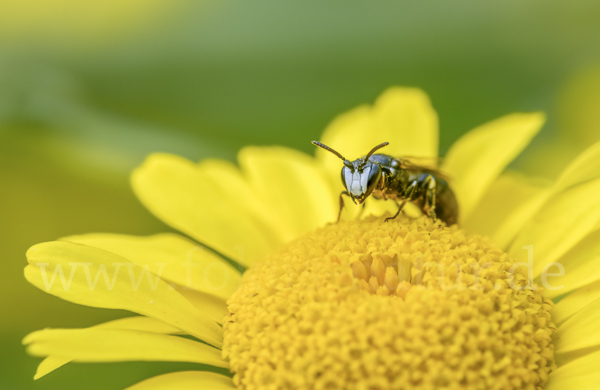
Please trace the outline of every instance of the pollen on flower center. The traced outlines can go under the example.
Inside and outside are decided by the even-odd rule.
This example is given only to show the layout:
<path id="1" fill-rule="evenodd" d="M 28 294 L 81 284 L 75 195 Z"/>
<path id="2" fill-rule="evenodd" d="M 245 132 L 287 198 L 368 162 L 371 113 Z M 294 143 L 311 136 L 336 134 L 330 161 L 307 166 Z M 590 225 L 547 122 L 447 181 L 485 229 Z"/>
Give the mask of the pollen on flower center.
<path id="1" fill-rule="evenodd" d="M 290 244 L 244 274 L 242 285 L 228 303 L 230 313 L 224 321 L 225 336 L 223 354 L 229 361 L 236 385 L 243 389 L 426 389 L 436 388 L 493 389 L 538 389 L 545 383 L 554 363 L 552 336 L 554 329 L 550 316 L 552 303 L 542 297 L 541 290 L 528 287 L 527 268 L 517 268 L 510 272 L 514 262 L 488 240 L 453 227 L 448 228 L 425 217 L 414 220 L 401 217 L 387 223 L 381 218 L 339 223 L 325 227 Z"/>

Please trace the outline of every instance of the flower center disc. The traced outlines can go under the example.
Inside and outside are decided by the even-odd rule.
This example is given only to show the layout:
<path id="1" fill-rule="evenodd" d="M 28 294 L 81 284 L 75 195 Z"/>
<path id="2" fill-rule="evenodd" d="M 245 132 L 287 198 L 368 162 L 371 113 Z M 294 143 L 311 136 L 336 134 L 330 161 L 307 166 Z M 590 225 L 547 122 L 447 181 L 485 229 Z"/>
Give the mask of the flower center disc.
<path id="1" fill-rule="evenodd" d="M 555 363 L 551 339 L 554 328 L 550 315 L 552 303 L 542 297 L 541 290 L 528 287 L 527 269 L 521 266 L 510 272 L 514 262 L 490 241 L 454 227 L 445 227 L 426 218 L 411 219 L 401 216 L 387 223 L 381 218 L 339 223 L 327 226 L 288 245 L 245 274 L 242 285 L 228 303 L 230 315 L 224 320 L 225 335 L 223 353 L 229 360 L 235 383 L 241 389 L 438 389 L 442 388 L 489 389 L 541 389 Z"/>

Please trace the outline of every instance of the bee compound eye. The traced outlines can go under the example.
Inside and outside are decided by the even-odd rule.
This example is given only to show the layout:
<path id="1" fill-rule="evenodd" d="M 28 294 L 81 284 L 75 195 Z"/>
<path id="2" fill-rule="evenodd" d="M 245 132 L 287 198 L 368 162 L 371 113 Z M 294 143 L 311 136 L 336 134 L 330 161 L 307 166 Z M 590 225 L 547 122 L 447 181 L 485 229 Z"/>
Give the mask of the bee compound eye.
<path id="1" fill-rule="evenodd" d="M 372 164 L 371 167 L 368 178 L 367 185 L 369 192 L 373 189 L 375 185 L 379 182 L 381 174 L 381 168 L 376 164 Z"/>

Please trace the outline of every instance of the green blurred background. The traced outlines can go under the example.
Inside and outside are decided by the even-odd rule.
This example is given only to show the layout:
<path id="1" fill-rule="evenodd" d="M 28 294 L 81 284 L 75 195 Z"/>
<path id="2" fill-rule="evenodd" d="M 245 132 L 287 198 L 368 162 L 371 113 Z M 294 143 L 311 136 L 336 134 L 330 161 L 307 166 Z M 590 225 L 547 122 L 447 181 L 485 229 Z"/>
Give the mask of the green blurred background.
<path id="1" fill-rule="evenodd" d="M 176 153 L 192 159 L 216 157 L 233 160 L 241 146 L 281 144 L 313 153 L 309 140 L 316 139 L 332 117 L 357 105 L 371 101 L 391 85 L 419 86 L 428 92 L 440 116 L 442 155 L 459 136 L 478 124 L 514 111 L 544 110 L 550 118 L 542 133 L 514 167 L 549 178 L 582 149 L 600 137 L 600 1 L 515 0 L 483 1 L 317 1 L 287 2 L 276 1 L 110 0 L 91 2 L 71 0 L 0 0 L 0 335 L 0 389 L 119 389 L 158 373 L 190 368 L 194 365 L 152 363 L 70 364 L 34 383 L 32 378 L 39 360 L 26 355 L 20 343 L 26 333 L 43 327 L 81 327 L 122 316 L 127 313 L 81 307 L 54 298 L 28 285 L 22 275 L 27 247 L 70 234 L 103 231 L 146 235 L 167 229 L 142 208 L 129 189 L 128 174 L 147 154 L 158 151 Z"/>

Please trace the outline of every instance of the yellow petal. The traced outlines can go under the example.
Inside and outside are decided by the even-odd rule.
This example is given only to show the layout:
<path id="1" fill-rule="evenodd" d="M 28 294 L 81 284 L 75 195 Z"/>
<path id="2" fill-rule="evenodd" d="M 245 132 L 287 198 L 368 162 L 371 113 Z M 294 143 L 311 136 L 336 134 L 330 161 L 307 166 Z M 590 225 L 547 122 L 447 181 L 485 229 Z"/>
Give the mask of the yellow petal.
<path id="1" fill-rule="evenodd" d="M 177 290 L 190 302 L 201 311 L 205 313 L 217 323 L 222 324 L 224 316 L 229 314 L 227 307 L 226 301 L 209 294 L 204 293 L 194 290 L 186 290 L 185 288 L 181 289 L 177 286 Z"/>
<path id="2" fill-rule="evenodd" d="M 546 119 L 542 113 L 518 113 L 505 116 L 483 125 L 469 132 L 453 144 L 446 157 L 442 168 L 451 178 L 451 184 L 457 196 L 460 205 L 461 219 L 467 219 L 487 190 L 508 164 L 525 148 L 540 129 Z"/>
<path id="3" fill-rule="evenodd" d="M 600 179 L 598 179 L 569 189 L 558 194 L 548 201 L 540 211 L 526 224 L 509 249 L 509 254 L 520 261 L 528 261 L 528 251 L 523 250 L 524 246 L 533 246 L 534 278 L 539 275 L 547 264 L 556 261 L 597 227 L 600 222 L 600 199 L 598 195 L 600 191 Z"/>
<path id="4" fill-rule="evenodd" d="M 183 333 L 181 330 L 162 321 L 153 318 L 142 316 L 133 316 L 110 321 L 93 326 L 92 328 L 107 329 L 134 330 L 152 333 L 163 334 L 176 334 Z"/>
<path id="5" fill-rule="evenodd" d="M 210 365 L 218 367 L 227 367 L 228 365 L 221 357 L 221 351 L 206 344 L 176 336 L 128 330 L 88 328 L 86 329 L 52 329 L 37 331 L 28 335 L 23 341 L 29 353 L 35 356 L 53 356 L 70 359 L 77 362 L 111 362 L 134 361 L 161 361 L 190 362 Z"/>
<path id="6" fill-rule="evenodd" d="M 396 87 L 387 90 L 380 96 L 372 107 L 361 106 L 337 117 L 327 128 L 321 137 L 321 141 L 336 150 L 349 159 L 355 159 L 363 156 L 373 147 L 383 142 L 391 142 L 388 146 L 380 152 L 396 156 L 438 157 L 438 118 L 426 94 L 421 89 Z M 325 150 L 318 150 L 317 155 L 324 160 L 337 162 L 337 167 L 341 169 L 340 160 Z"/>
<path id="7" fill-rule="evenodd" d="M 163 390 L 167 389 L 172 390 L 235 390 L 236 388 L 230 378 L 217 374 L 208 372 L 192 371 L 180 372 L 170 373 L 158 376 L 145 380 L 126 389 L 127 390 Z"/>
<path id="8" fill-rule="evenodd" d="M 290 240 L 324 225 L 328 222 L 335 221 L 338 212 L 336 197 L 330 186 L 320 165 L 312 158 L 304 154 L 291 149 L 280 147 L 246 147 L 240 151 L 238 157 L 241 168 L 253 189 L 264 202 L 269 205 L 269 212 L 278 217 L 281 228 L 286 231 L 286 239 Z"/>
<path id="9" fill-rule="evenodd" d="M 352 160 L 364 156 L 375 146 L 383 142 L 391 143 L 380 152 L 397 157 L 404 156 L 413 156 L 434 158 L 438 156 L 438 118 L 430 103 L 429 98 L 422 90 L 411 88 L 400 88 L 396 87 L 386 91 L 380 96 L 372 107 L 362 106 L 354 109 L 336 118 L 327 128 L 321 137 L 321 141 L 339 152 L 348 159 Z M 340 179 L 342 161 L 330 153 L 319 148 L 316 152 L 317 157 L 324 165 L 331 182 L 334 183 L 336 191 L 341 192 L 343 188 Z"/>
<path id="10" fill-rule="evenodd" d="M 150 155 L 143 165 L 135 170 L 132 176 L 132 185 L 138 197 L 146 207 L 164 222 L 241 263 L 247 265 L 260 258 L 278 246 L 277 237 L 269 235 L 269 228 L 263 223 L 252 218 L 252 214 L 245 207 L 244 194 L 239 194 L 237 201 L 226 201 L 213 179 L 192 162 L 176 156 L 161 154 Z"/>
<path id="11" fill-rule="evenodd" d="M 385 137 L 384 141 L 395 144 L 386 151 L 394 155 L 401 156 L 438 157 L 438 117 L 430 102 L 429 98 L 422 90 L 414 88 L 395 88 L 387 89 L 376 101 L 371 111 L 372 126 L 371 130 L 375 131 L 381 137 Z M 365 150 L 361 153 L 366 153 L 370 147 Z"/>
<path id="12" fill-rule="evenodd" d="M 136 316 L 111 321 L 94 326 L 93 328 L 134 330 L 162 334 L 173 334 L 182 333 L 181 330 L 171 326 L 163 322 L 148 317 Z M 38 366 L 34 379 L 38 379 L 57 369 L 70 362 L 72 358 L 66 358 L 54 356 L 48 356 Z"/>
<path id="13" fill-rule="evenodd" d="M 600 230 L 597 230 L 587 236 L 572 249 L 568 252 L 558 261 L 564 268 L 563 276 L 546 277 L 548 284 L 557 290 L 546 290 L 546 296 L 553 298 L 559 296 L 600 280 Z M 556 272 L 556 268 L 552 268 L 549 272 Z M 562 288 L 558 289 L 561 285 Z"/>
<path id="14" fill-rule="evenodd" d="M 48 356 L 39 364 L 36 372 L 34 376 L 34 380 L 36 380 L 61 367 L 67 364 L 72 361 L 70 358 L 59 357 L 55 356 Z"/>
<path id="15" fill-rule="evenodd" d="M 105 234 L 99 233 L 65 237 L 60 240 L 74 242 L 106 250 L 126 258 L 141 267 L 147 266 L 152 273 L 186 288 L 193 289 L 227 300 L 237 289 L 241 278 L 239 272 L 228 263 L 209 250 L 192 241 L 177 235 L 167 233 L 145 237 L 115 234 Z"/>
<path id="16" fill-rule="evenodd" d="M 597 369 L 600 365 L 600 352 L 595 352 L 573 361 L 559 368 L 550 374 L 549 381 L 544 387 L 544 390 L 563 390 L 567 389 L 580 390 L 597 390 L 600 382 L 600 370 Z"/>
<path id="17" fill-rule="evenodd" d="M 163 321 L 220 348 L 222 342 L 222 329 L 209 317 L 200 311 L 179 293 L 171 288 L 167 283 L 151 274 L 147 268 L 142 268 L 120 256 L 100 249 L 69 242 L 49 242 L 34 246 L 27 253 L 29 264 L 25 269 L 25 276 L 29 282 L 46 292 L 72 302 L 93 307 L 129 310 L 141 314 Z"/>
<path id="18" fill-rule="evenodd" d="M 552 188 L 542 188 L 536 193 L 526 199 L 519 205 L 512 210 L 501 223 L 497 226 L 492 237 L 497 244 L 503 249 L 508 248 L 511 242 L 529 220 L 546 204 L 553 194 Z"/>
<path id="19" fill-rule="evenodd" d="M 492 184 L 471 215 L 463 221 L 462 227 L 482 235 L 494 236 L 498 228 L 514 210 L 519 209 L 528 204 L 532 198 L 537 197 L 541 192 L 546 191 L 547 183 L 533 183 L 531 179 L 525 176 L 515 172 L 506 172 L 499 177 Z"/>
<path id="20" fill-rule="evenodd" d="M 572 187 L 591 181 L 600 177 L 600 142 L 586 150 L 564 169 L 556 182 L 552 187 L 545 190 L 541 190 L 538 194 L 533 196 L 519 207 L 513 211 L 497 229 L 493 237 L 494 239 L 501 247 L 506 248 L 523 227 L 538 211 L 542 210 L 548 201 L 554 196 Z"/>
<path id="21" fill-rule="evenodd" d="M 558 302 L 552 310 L 552 316 L 555 323 L 559 325 L 581 310 L 588 305 L 597 300 L 600 299 L 600 281 L 580 288 Z"/>
<path id="22" fill-rule="evenodd" d="M 572 162 L 561 174 L 557 182 L 558 190 L 562 190 L 596 179 L 600 176 L 600 142 L 597 142 L 587 149 Z"/>
<path id="23" fill-rule="evenodd" d="M 218 159 L 205 159 L 200 162 L 198 166 L 199 170 L 211 179 L 218 191 L 223 197 L 223 201 L 231 203 L 243 204 L 243 206 L 253 219 L 265 226 L 267 236 L 274 239 L 277 242 L 286 242 L 296 237 L 289 237 L 289 230 L 287 233 L 284 225 L 282 228 L 280 219 L 272 211 L 270 205 L 253 190 L 250 184 L 237 165 L 227 161 Z"/>
<path id="24" fill-rule="evenodd" d="M 597 331 L 600 329 L 600 300 L 596 300 L 583 308 L 563 323 L 559 328 L 554 338 L 555 342 L 555 353 L 558 361 L 565 363 L 573 359 L 571 358 L 587 351 L 593 348 L 600 348 L 600 332 Z"/>

